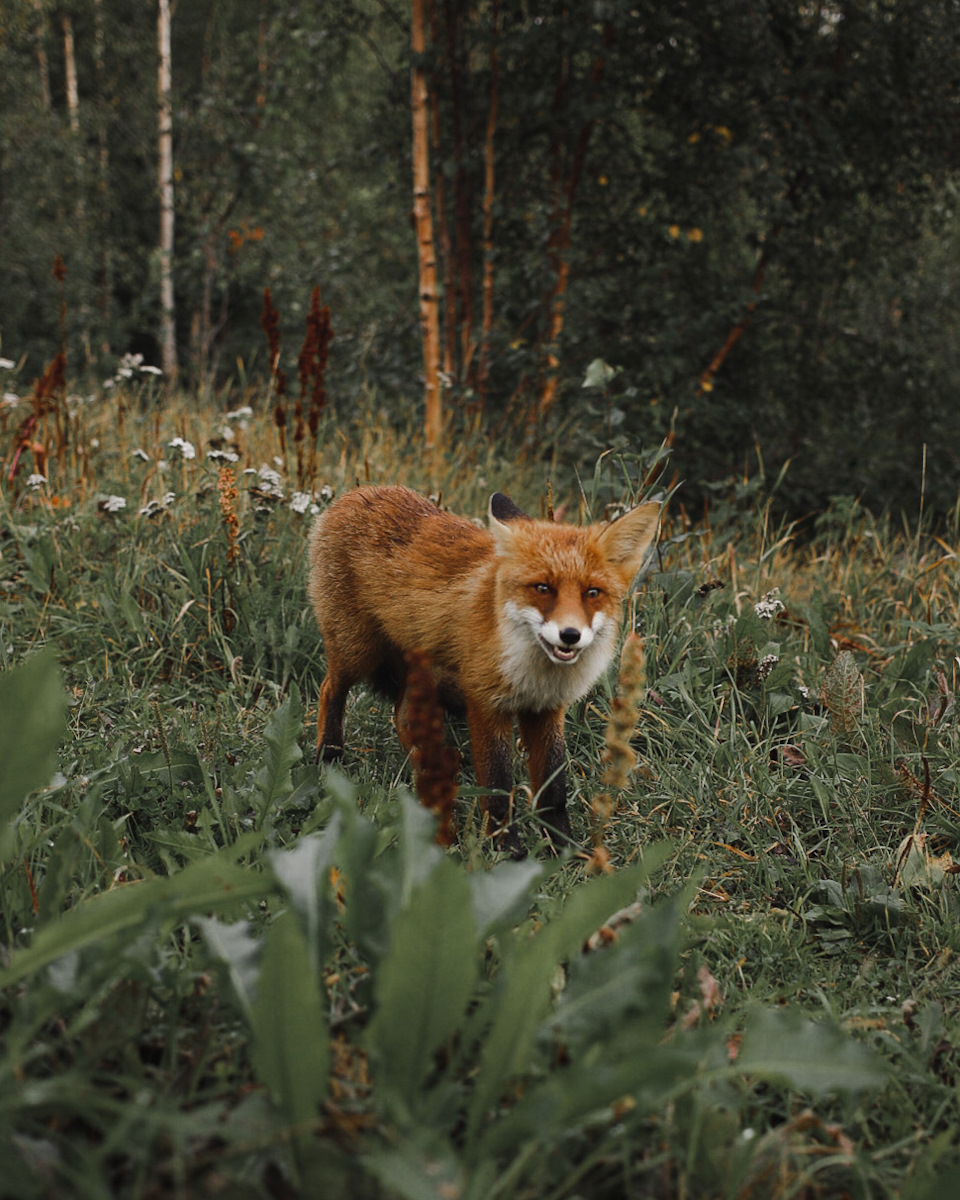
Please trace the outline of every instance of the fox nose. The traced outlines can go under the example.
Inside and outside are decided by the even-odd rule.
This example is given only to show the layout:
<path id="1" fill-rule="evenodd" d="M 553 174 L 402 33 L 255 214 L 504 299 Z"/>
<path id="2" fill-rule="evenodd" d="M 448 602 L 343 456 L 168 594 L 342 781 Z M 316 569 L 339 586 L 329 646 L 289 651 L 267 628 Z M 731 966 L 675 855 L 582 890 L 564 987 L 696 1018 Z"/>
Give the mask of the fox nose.
<path id="1" fill-rule="evenodd" d="M 559 639 L 567 646 L 572 646 L 579 642 L 581 634 L 578 629 L 571 627 L 567 627 L 559 630 Z"/>

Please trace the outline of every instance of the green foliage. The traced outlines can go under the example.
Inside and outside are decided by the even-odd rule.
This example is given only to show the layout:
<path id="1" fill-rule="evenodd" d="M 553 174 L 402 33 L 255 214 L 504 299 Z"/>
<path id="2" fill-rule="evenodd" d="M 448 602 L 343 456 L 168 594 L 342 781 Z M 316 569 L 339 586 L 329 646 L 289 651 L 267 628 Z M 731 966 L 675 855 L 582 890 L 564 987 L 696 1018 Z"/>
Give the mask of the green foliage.
<path id="1" fill-rule="evenodd" d="M 432 820 L 402 788 L 409 772 L 384 705 L 358 687 L 346 712 L 343 775 L 307 762 L 322 661 L 303 591 L 305 516 L 292 505 L 294 454 L 272 502 L 251 481 L 235 501 L 240 558 L 231 564 L 207 446 L 223 427 L 218 416 L 183 403 L 167 416 L 89 405 L 75 451 L 129 507 L 102 512 L 88 474 L 2 497 L 0 731 L 27 771 L 5 811 L 0 889 L 0 1184 L 19 1196 L 184 1194 L 413 1196 L 598 1197 L 826 1194 L 933 1197 L 955 1167 L 958 902 L 955 870 L 960 749 L 953 674 L 960 606 L 953 552 L 922 529 L 900 533 L 841 500 L 800 547 L 753 480 L 714 494 L 711 525 L 691 526 L 671 505 L 655 570 L 640 584 L 631 616 L 644 637 L 646 685 L 634 748 L 640 761 L 601 837 L 612 873 L 589 876 L 583 859 L 499 861 L 479 834 L 469 761 L 458 811 L 459 847 L 446 853 L 434 844 Z M 599 785 L 611 677 L 568 716 L 570 803 L 576 837 L 590 845 L 590 803 Z M 348 487 L 356 477 L 423 479 L 415 455 L 378 432 L 357 448 L 336 436 L 315 481 Z M 600 515 L 639 493 L 652 455 L 610 455 L 554 501 Z M 444 465 L 445 503 L 480 517 L 490 487 L 469 444 Z M 256 417 L 237 436 L 252 464 L 277 455 L 274 427 Z M 535 511 L 543 480 L 519 469 L 510 490 Z M 160 469 L 175 431 L 202 452 Z M 522 835 L 535 845 L 535 818 L 517 792 Z M 136 507 L 170 488 L 177 496 L 151 517 Z M 495 448 L 481 468 L 503 470 Z"/>
<path id="2" fill-rule="evenodd" d="M 9 1029 L 1 1071 L 8 1080 L 34 1071 L 34 1039 L 55 1008 L 66 1015 L 68 1034 L 118 1015 L 122 998 L 134 1000 L 124 1019 L 147 1023 L 151 992 L 160 1000 L 171 935 L 179 944 L 176 970 L 196 979 L 204 957 L 182 934 L 196 922 L 211 963 L 224 965 L 249 1041 L 250 1065 L 274 1107 L 244 1121 L 259 1123 L 269 1157 L 278 1156 L 308 1194 L 341 1172 L 380 1183 L 382 1195 L 435 1196 L 438 1179 L 456 1182 L 468 1197 L 507 1194 L 532 1181 L 560 1183 L 579 1157 L 568 1145 L 581 1129 L 604 1128 L 610 1107 L 631 1096 L 632 1124 L 697 1088 L 747 1073 L 754 1081 L 773 1080 L 817 1094 L 877 1087 L 884 1077 L 878 1060 L 828 1026 L 777 1013 L 755 1016 L 745 1031 L 741 1067 L 727 1064 L 724 1029 L 664 1035 L 680 947 L 680 905 L 636 900 L 671 854 L 669 846 L 647 848 L 641 864 L 571 886 L 564 901 L 534 925 L 519 920 L 551 878 L 540 865 L 510 862 L 470 872 L 434 846 L 432 823 L 411 799 L 403 800 L 398 837 L 371 861 L 375 829 L 356 812 L 354 795 L 341 784 L 325 831 L 263 855 L 263 834 L 251 833 L 226 850 L 212 849 L 167 877 L 122 885 L 50 916 L 0 971 Z M 336 1112 L 330 1089 L 342 1096 L 328 1024 L 327 976 L 331 960 L 352 952 L 340 929 L 342 905 L 350 923 L 365 912 L 371 1012 L 358 1033 L 370 1066 L 369 1112 L 377 1120 L 344 1160 L 334 1144 L 318 1145 L 322 1104 Z M 76 1155 L 69 1132 L 78 1121 L 109 1128 L 112 1104 L 68 1071 L 57 1078 L 59 1123 L 66 1137 L 39 1134 L 53 1096 L 42 1087 L 4 1089 L 0 1134 L 23 1196 L 39 1193 L 38 1154 L 48 1161 L 49 1178 L 89 1188 L 99 1167 Z M 293 791 L 289 722 L 302 717 L 293 695 L 277 708 L 263 731 L 264 765 L 246 785 L 251 801 L 266 794 L 281 804 Z M 3 717 L 21 737 L 53 703 L 42 688 Z M 616 909 L 630 915 L 611 947 L 583 947 Z M 128 1169 L 150 1169 L 150 1144 L 128 1159 Z M 231 1124 L 238 1109 L 210 1099 L 218 1121 Z M 41 657 L 18 672 L 49 677 L 50 665 Z M 227 925 L 207 914 L 217 911 L 241 917 Z M 264 924 L 256 912 L 283 899 Z M 159 1125 L 173 1135 L 172 1114 Z M 128 1067 L 116 1083 L 127 1088 Z M 95 1054 L 112 1053 L 99 1041 Z"/>
<path id="3" fill-rule="evenodd" d="M 34 656 L 30 662 L 16 670 L 6 670 L 0 673 L 0 762 L 4 763 L 0 777 L 0 828 L 11 822 L 29 792 L 48 781 L 53 772 L 56 750 L 63 734 L 65 699 L 54 657 L 48 652 Z M 0 861 L 6 857 L 7 844 L 0 842 Z"/>

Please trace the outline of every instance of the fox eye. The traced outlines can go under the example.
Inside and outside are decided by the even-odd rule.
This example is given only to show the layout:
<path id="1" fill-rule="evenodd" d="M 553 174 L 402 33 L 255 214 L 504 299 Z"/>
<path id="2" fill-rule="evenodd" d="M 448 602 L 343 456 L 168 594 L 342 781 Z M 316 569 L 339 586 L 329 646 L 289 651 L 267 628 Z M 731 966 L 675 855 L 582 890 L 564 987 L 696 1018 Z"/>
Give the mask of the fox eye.
<path id="1" fill-rule="evenodd" d="M 601 588 L 596 586 L 592 586 L 586 589 L 585 594 L 586 598 L 595 599 L 601 595 Z"/>
<path id="2" fill-rule="evenodd" d="M 534 591 L 542 595 L 546 595 L 552 592 L 550 585 L 544 582 L 538 582 L 531 585 Z"/>

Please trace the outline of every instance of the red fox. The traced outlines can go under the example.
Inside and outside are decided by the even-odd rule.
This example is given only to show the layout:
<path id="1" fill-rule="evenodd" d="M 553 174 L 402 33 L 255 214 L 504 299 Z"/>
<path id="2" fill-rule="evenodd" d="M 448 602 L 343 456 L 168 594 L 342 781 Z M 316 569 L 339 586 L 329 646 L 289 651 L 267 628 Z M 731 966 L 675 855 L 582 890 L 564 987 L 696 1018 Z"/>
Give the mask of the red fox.
<path id="1" fill-rule="evenodd" d="M 319 696 L 317 753 L 326 762 L 342 755 L 344 707 L 351 686 L 365 680 L 394 699 L 397 729 L 405 749 L 412 750 L 404 709 L 406 655 L 415 649 L 428 654 L 445 705 L 465 706 L 478 784 L 496 791 L 485 802 L 493 824 L 506 846 L 517 852 L 520 843 L 508 822 L 514 720 L 525 745 L 540 820 L 554 837 L 570 838 L 564 771 L 563 725 L 566 708 L 586 693 L 612 661 L 622 601 L 656 537 L 660 503 L 644 503 L 609 523 L 575 527 L 530 518 L 504 495 L 494 494 L 489 503 L 489 530 L 443 511 L 422 496 L 401 486 L 365 486 L 346 494 L 316 520 L 311 537 L 309 593 L 326 649 L 328 668 Z"/>

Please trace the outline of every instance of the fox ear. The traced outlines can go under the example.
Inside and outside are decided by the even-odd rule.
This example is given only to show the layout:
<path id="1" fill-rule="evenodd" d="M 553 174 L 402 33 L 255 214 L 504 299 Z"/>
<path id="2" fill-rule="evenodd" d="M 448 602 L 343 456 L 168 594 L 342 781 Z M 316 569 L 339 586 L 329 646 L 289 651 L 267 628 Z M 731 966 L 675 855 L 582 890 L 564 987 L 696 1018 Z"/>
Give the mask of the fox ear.
<path id="1" fill-rule="evenodd" d="M 489 514 L 491 518 L 502 522 L 518 519 L 529 519 L 527 515 L 511 500 L 505 495 L 499 492 L 492 494 L 489 505 Z"/>
<path id="2" fill-rule="evenodd" d="M 514 546 L 514 531 L 511 527 L 512 521 L 528 519 L 526 514 L 521 510 L 507 497 L 501 493 L 494 493 L 490 500 L 488 513 L 490 531 L 495 541 L 497 553 L 502 556 L 510 556 Z"/>
<path id="3" fill-rule="evenodd" d="M 650 548 L 655 543 L 661 509 L 660 502 L 653 501 L 635 507 L 602 529 L 599 538 L 600 546 L 607 559 L 631 581 L 641 568 Z"/>

